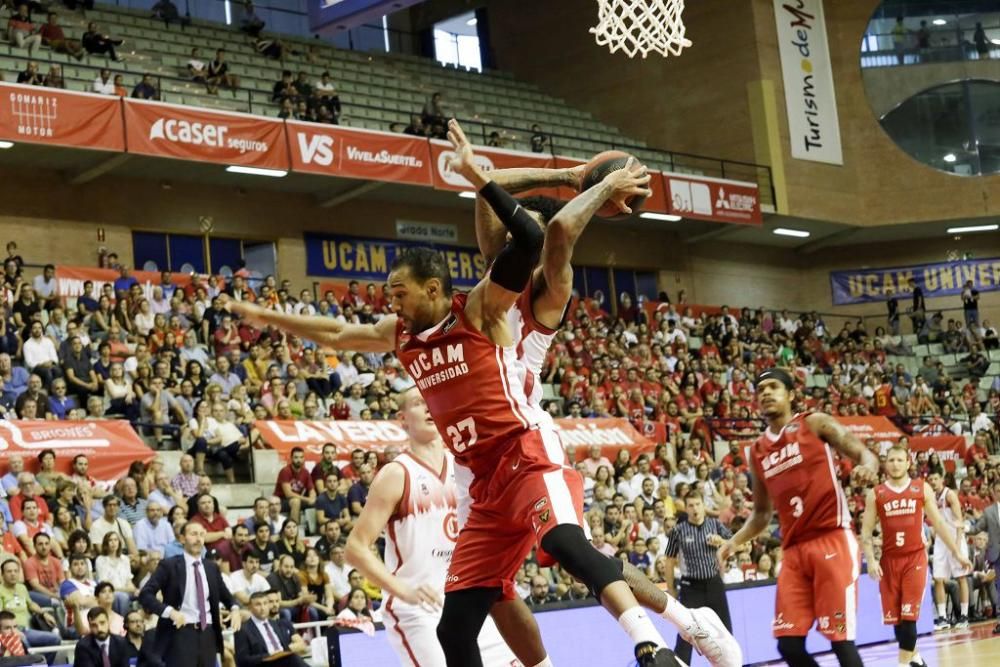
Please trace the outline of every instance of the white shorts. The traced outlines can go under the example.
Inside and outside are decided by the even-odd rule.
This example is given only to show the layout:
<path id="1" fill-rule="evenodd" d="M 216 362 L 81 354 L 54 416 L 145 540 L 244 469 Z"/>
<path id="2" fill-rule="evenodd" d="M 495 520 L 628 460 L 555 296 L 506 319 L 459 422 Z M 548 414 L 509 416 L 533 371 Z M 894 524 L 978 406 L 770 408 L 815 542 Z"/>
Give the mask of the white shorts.
<path id="1" fill-rule="evenodd" d="M 389 641 L 404 667 L 446 667 L 445 657 L 437 637 L 436 630 L 440 617 L 440 613 L 429 613 L 418 607 L 399 604 L 397 600 L 387 601 L 383 621 Z M 492 618 L 488 616 L 480 633 L 478 641 L 484 667 L 522 667 L 520 663 L 503 640 Z"/>
<path id="2" fill-rule="evenodd" d="M 964 569 L 942 540 L 938 536 L 935 540 L 933 551 L 932 574 L 934 579 L 948 580 L 969 575 L 971 570 Z M 967 558 L 968 554 L 968 544 L 963 536 L 958 545 L 960 553 Z"/>

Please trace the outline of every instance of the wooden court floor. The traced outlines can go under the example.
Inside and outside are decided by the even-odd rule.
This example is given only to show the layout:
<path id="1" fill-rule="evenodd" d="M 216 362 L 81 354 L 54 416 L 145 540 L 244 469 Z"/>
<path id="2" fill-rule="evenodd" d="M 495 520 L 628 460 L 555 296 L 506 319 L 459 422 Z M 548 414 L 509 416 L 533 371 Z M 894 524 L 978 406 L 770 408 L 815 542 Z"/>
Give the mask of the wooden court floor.
<path id="1" fill-rule="evenodd" d="M 949 630 L 919 637 L 917 648 L 929 667 L 1000 667 L 1000 635 L 992 635 L 995 622 L 975 624 L 965 631 Z M 880 644 L 861 648 L 862 659 L 866 667 L 897 667 L 897 648 L 895 644 Z M 835 667 L 839 664 L 832 654 L 817 655 L 817 662 L 823 667 Z M 770 663 L 771 666 L 784 665 L 784 662 Z"/>

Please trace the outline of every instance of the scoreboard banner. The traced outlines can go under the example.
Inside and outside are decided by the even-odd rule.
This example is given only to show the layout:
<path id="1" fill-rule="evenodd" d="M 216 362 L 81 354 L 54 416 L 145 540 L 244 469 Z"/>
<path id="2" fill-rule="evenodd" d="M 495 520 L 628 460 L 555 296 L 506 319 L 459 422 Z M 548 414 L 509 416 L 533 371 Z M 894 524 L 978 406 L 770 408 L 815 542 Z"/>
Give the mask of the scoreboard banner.
<path id="1" fill-rule="evenodd" d="M 449 267 L 454 286 L 472 288 L 485 275 L 486 261 L 477 249 L 440 244 L 400 240 L 354 237 L 343 235 L 304 233 L 306 252 L 306 274 L 310 276 L 329 277 L 344 280 L 355 280 L 381 283 L 385 281 L 390 267 L 398 254 L 406 248 L 415 247 L 432 247 L 440 251 Z"/>
<path id="2" fill-rule="evenodd" d="M 347 420 L 303 421 L 255 421 L 255 427 L 269 448 L 277 450 L 286 460 L 293 448 L 300 447 L 305 451 L 307 461 L 319 462 L 324 444 L 332 444 L 336 447 L 338 460 L 348 461 L 352 450 L 357 448 L 380 453 L 392 445 L 404 451 L 409 438 L 401 425 L 394 421 L 353 421 Z M 580 460 L 587 457 L 590 446 L 597 445 L 602 446 L 602 455 L 612 460 L 620 448 L 628 449 L 633 459 L 641 453 L 653 452 L 654 443 L 636 430 L 628 420 L 615 418 L 587 419 L 555 419 L 562 446 L 575 448 L 575 459 Z"/>
<path id="3" fill-rule="evenodd" d="M 0 139 L 15 141 L 121 152 L 125 150 L 124 131 L 121 116 L 121 100 L 116 97 L 86 93 L 70 92 L 44 87 L 19 84 L 0 83 Z"/>
<path id="4" fill-rule="evenodd" d="M 962 260 L 909 266 L 834 271 L 830 273 L 831 292 L 834 305 L 848 305 L 884 301 L 894 297 L 902 301 L 912 298 L 912 293 L 907 281 L 913 279 L 926 298 L 960 295 L 966 282 L 971 281 L 973 288 L 980 292 L 1000 291 L 1000 258 Z"/>

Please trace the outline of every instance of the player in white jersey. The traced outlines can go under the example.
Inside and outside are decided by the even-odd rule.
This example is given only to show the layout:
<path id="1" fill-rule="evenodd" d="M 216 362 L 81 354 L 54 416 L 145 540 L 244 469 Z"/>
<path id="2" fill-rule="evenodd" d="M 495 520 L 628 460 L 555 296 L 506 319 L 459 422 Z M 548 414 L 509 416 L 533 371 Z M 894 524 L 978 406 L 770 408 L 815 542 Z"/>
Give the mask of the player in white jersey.
<path id="1" fill-rule="evenodd" d="M 630 212 L 625 202 L 630 196 L 650 194 L 644 187 L 616 188 L 610 178 L 564 205 L 548 197 L 527 197 L 518 201 L 547 230 L 540 264 L 534 270 L 529 284 L 508 313 L 508 324 L 518 356 L 526 371 L 524 391 L 530 403 L 540 404 L 542 393 L 541 372 L 549 348 L 564 318 L 572 293 L 573 272 L 571 261 L 575 244 L 594 214 L 608 201 L 615 202 L 623 211 Z M 682 635 L 715 667 L 732 667 L 742 664 L 742 653 L 738 644 L 714 611 L 708 608 L 690 610 L 656 586 L 637 568 L 624 563 L 624 576 L 640 604 L 656 612 L 674 624 Z M 490 171 L 491 178 L 504 189 L 513 193 L 542 188 L 567 187 L 579 190 L 583 171 L 583 165 L 564 169 L 521 168 Z M 476 231 L 479 248 L 488 266 L 507 242 L 507 230 L 482 197 L 478 197 L 476 207 Z M 533 637 L 527 632 L 506 631 L 508 620 L 502 617 L 503 612 L 521 616 L 516 610 L 519 601 L 511 601 L 500 614 L 493 615 L 508 641 L 523 660 L 542 650 L 540 637 Z M 455 467 L 460 526 L 464 524 L 470 502 L 468 491 L 472 478 L 471 472 L 459 465 Z M 547 555 L 539 551 L 540 564 L 547 565 Z"/>
<path id="2" fill-rule="evenodd" d="M 941 539 L 936 539 L 933 548 L 933 558 L 932 571 L 934 582 L 934 596 L 936 607 L 935 630 L 947 629 L 952 626 L 946 614 L 946 598 L 945 583 L 956 578 L 959 588 L 960 611 L 953 627 L 961 629 L 968 628 L 969 589 L 967 580 L 972 571 L 964 567 Z M 956 492 L 945 486 L 942 475 L 938 473 L 932 473 L 926 479 L 934 492 L 939 509 L 946 525 L 955 531 L 953 536 L 963 557 L 968 557 L 968 544 L 965 534 L 965 526 L 964 515 Z"/>
<path id="3" fill-rule="evenodd" d="M 349 537 L 346 550 L 347 560 L 366 577 L 388 592 L 382 607 L 387 637 L 403 665 L 415 667 L 445 667 L 445 657 L 436 634 L 447 572 L 459 530 L 456 515 L 453 457 L 446 450 L 419 392 L 411 388 L 400 396 L 400 415 L 410 439 L 410 449 L 383 468 L 373 481 L 364 507 Z M 522 665 L 504 642 L 494 624 L 488 618 L 478 638 L 484 667 L 509 667 Z M 385 564 L 373 553 L 372 546 L 384 529 L 386 533 Z"/>

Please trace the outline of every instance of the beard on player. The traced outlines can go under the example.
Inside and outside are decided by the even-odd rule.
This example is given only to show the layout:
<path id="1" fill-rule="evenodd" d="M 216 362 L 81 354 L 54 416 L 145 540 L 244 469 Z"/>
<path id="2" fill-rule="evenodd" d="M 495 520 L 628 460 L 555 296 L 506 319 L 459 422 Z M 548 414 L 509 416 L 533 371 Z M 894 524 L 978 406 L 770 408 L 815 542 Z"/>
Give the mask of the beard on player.
<path id="1" fill-rule="evenodd" d="M 759 383 L 757 388 L 758 404 L 762 415 L 769 421 L 773 421 L 789 415 L 791 411 L 792 392 L 787 389 L 780 381 L 768 379 Z"/>

